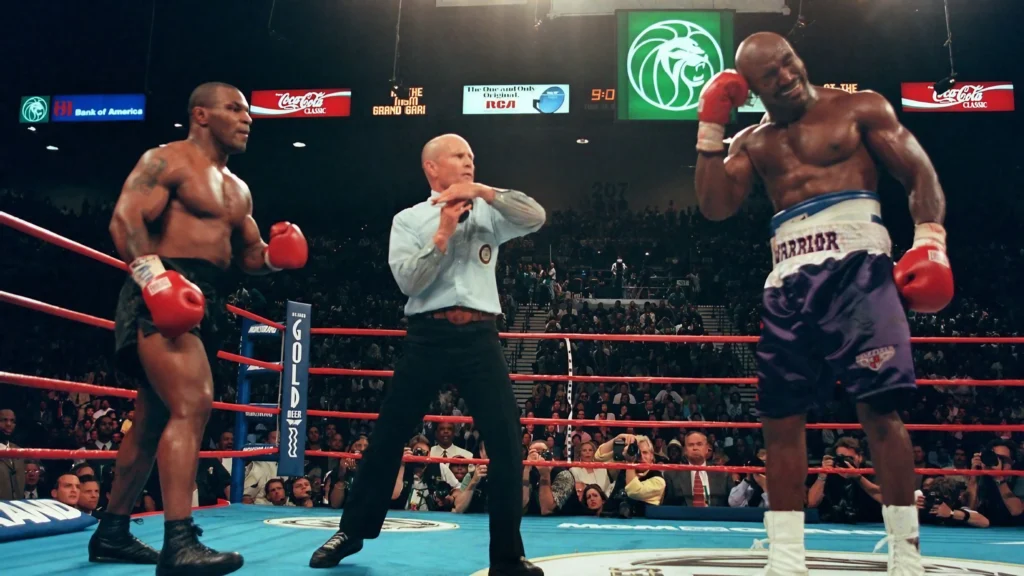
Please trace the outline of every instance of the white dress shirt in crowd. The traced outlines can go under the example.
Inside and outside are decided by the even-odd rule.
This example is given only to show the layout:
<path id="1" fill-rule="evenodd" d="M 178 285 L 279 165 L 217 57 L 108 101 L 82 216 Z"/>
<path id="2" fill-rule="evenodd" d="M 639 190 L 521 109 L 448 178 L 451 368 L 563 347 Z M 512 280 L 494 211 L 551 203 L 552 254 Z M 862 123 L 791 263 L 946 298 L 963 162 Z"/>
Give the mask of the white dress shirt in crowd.
<path id="1" fill-rule="evenodd" d="M 732 488 L 728 497 L 728 503 L 730 507 L 746 507 L 755 491 L 754 487 L 746 478 Z M 763 492 L 762 500 L 758 508 L 769 508 L 769 497 L 767 492 Z"/>
<path id="2" fill-rule="evenodd" d="M 453 458 L 458 457 L 469 458 L 473 458 L 473 453 L 460 447 L 453 445 L 445 449 L 439 445 L 432 446 L 428 454 L 431 458 Z M 450 469 L 450 465 L 443 462 L 440 466 L 442 475 L 446 481 L 450 484 L 454 483 L 453 487 L 457 487 L 460 483 L 454 476 Z M 471 472 L 476 466 L 469 466 Z"/>
<path id="3" fill-rule="evenodd" d="M 278 462 L 268 461 L 250 461 L 247 466 L 243 489 L 243 494 L 253 499 L 255 504 L 262 505 L 271 505 L 271 502 L 266 499 L 265 490 L 266 483 L 271 479 L 278 478 Z M 288 478 L 282 478 L 284 481 Z"/>
<path id="4" fill-rule="evenodd" d="M 622 393 L 617 393 L 613 398 L 612 403 L 617 405 L 623 403 L 623 397 Z M 632 394 L 628 394 L 628 404 L 635 404 L 637 403 L 635 398 Z"/>
<path id="5" fill-rule="evenodd" d="M 684 399 L 676 392 L 673 390 L 666 389 L 662 389 L 654 398 L 655 403 L 663 403 L 667 397 L 671 397 L 672 400 L 680 405 L 684 403 Z"/>
<path id="6" fill-rule="evenodd" d="M 586 468 L 574 467 L 569 469 L 576 482 L 586 485 L 595 484 L 601 487 L 606 496 L 610 495 L 613 485 L 610 480 L 607 469 L 592 469 Z"/>
<path id="7" fill-rule="evenodd" d="M 522 192 L 497 190 L 493 203 L 489 204 L 481 198 L 475 198 L 467 219 L 459 224 L 449 240 L 446 254 L 441 251 L 432 240 L 440 221 L 441 205 L 434 205 L 428 199 L 402 211 L 394 217 L 390 237 L 388 262 L 399 288 L 409 299 L 404 312 L 409 316 L 458 306 L 493 314 L 501 314 L 495 271 L 500 244 L 534 232 L 544 224 L 546 213 L 537 202 Z M 440 193 L 432 190 L 431 199 Z"/>

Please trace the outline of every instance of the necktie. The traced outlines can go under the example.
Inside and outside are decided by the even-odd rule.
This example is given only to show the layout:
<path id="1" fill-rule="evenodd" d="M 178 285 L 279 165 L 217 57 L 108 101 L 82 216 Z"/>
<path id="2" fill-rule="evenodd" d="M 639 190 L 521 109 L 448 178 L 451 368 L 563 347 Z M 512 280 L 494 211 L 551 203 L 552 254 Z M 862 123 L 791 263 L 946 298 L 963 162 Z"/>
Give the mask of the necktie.
<path id="1" fill-rule="evenodd" d="M 693 507 L 707 507 L 707 503 L 706 499 L 704 486 L 700 472 L 694 472 L 693 493 Z"/>
<path id="2" fill-rule="evenodd" d="M 444 451 L 443 449 L 442 457 L 446 458 L 448 457 L 446 449 Z"/>

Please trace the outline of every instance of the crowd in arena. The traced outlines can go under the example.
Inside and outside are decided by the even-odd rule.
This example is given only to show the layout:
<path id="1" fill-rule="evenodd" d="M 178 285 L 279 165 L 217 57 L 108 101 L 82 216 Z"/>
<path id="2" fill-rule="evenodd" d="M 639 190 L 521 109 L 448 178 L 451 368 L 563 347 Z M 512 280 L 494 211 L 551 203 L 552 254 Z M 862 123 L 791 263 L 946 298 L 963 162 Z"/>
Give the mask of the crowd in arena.
<path id="1" fill-rule="evenodd" d="M 521 309 L 546 318 L 545 331 L 563 333 L 702 335 L 713 318 L 720 334 L 757 334 L 760 289 L 768 269 L 766 206 L 753 201 L 743 213 L 723 223 L 710 223 L 692 208 L 632 211 L 624 199 L 598 197 L 580 210 L 554 213 L 542 233 L 504 245 L 497 265 L 505 327 L 523 331 Z M 635 517 L 657 505 L 768 507 L 765 475 L 546 466 L 542 461 L 669 463 L 762 466 L 764 442 L 757 428 L 708 427 L 701 422 L 757 422 L 748 386 L 576 383 L 570 395 L 566 382 L 538 383 L 521 408 L 524 417 L 638 421 L 637 426 L 523 426 L 523 447 L 524 469 L 523 506 L 527 513 Z M 75 460 L 25 460 L 7 484 L 0 478 L 0 499 L 51 497 L 89 512 L 103 508 L 113 483 L 113 460 L 89 458 L 89 450 L 115 450 L 135 418 L 131 400 L 0 385 L 0 446 L 81 450 Z M 403 299 L 387 266 L 387 229 L 365 228 L 352 236 L 309 229 L 310 261 L 303 271 L 243 279 L 230 301 L 267 318 L 282 318 L 286 299 L 312 303 L 315 326 L 403 328 Z M 752 375 L 752 345 L 577 341 L 544 340 L 538 348 L 532 371 L 538 374 L 568 374 L 571 352 L 573 374 L 624 376 L 740 377 Z M 129 389 L 139 386 L 113 366 L 113 341 L 103 330 L 4 304 L 8 327 L 0 359 L 6 371 Z M 108 319 L 124 276 L 100 263 L 2 227 L 2 290 Z M 1014 335 L 1020 331 L 1021 314 L 1002 296 L 1020 272 L 1024 253 L 986 240 L 980 245 L 952 242 L 950 256 L 958 275 L 958 299 L 939 315 L 911 315 L 912 333 L 922 336 Z M 851 468 L 849 473 L 808 476 L 807 504 L 829 522 L 880 522 L 880 490 L 870 477 L 854 470 L 871 466 L 870 447 L 859 430 L 808 430 L 809 459 L 825 468 Z M 1024 516 L 1024 483 L 1015 477 L 919 476 L 919 503 L 924 521 L 979 526 L 1015 524 Z M 281 478 L 274 461 L 251 461 L 246 469 L 245 504 L 342 508 L 359 464 L 352 458 L 308 457 L 304 477 Z M 902 419 L 917 424 L 1018 424 L 1024 422 L 1024 397 L 1015 386 L 919 386 Z M 470 513 L 487 510 L 487 466 L 405 463 L 395 481 L 392 508 Z M 975 469 L 1024 468 L 1024 440 L 1012 433 L 913 432 L 916 468 Z M 115 254 L 107 230 L 111 206 L 86 203 L 72 212 L 43 198 L 0 190 L 0 209 L 111 255 Z M 918 378 L 1021 378 L 1024 370 L 1015 348 L 1005 345 L 915 346 Z M 315 341 L 311 364 L 359 369 L 392 369 L 403 351 L 400 338 L 323 337 Z M 381 377 L 310 377 L 309 408 L 376 413 L 387 386 Z M 410 433 L 407 454 L 452 458 L 486 458 L 486 448 L 474 426 L 426 423 Z M 373 430 L 372 420 L 311 420 L 305 448 L 359 454 L 367 449 Z M 253 427 L 249 438 L 233 438 L 233 413 L 216 411 L 208 426 L 203 449 L 228 450 L 252 443 L 277 443 L 273 425 Z M 231 459 L 201 461 L 195 491 L 199 505 L 229 497 Z M 855 422 L 855 412 L 840 389 L 810 417 L 813 422 Z M 217 400 L 235 401 L 238 365 L 212 358 Z M 435 415 L 472 415 L 456 387 L 447 385 L 430 409 Z M 237 353 L 241 320 L 225 314 L 220 349 Z M 277 402 L 276 379 L 253 377 L 252 402 Z M 161 510 L 159 476 L 155 471 L 135 511 Z M 254 355 L 268 360 L 280 353 L 279 344 L 258 345 Z M 673 429 L 638 422 L 679 422 Z M 970 254 L 986 249 L 985 267 Z M 509 343 L 509 359 L 520 352 Z"/>

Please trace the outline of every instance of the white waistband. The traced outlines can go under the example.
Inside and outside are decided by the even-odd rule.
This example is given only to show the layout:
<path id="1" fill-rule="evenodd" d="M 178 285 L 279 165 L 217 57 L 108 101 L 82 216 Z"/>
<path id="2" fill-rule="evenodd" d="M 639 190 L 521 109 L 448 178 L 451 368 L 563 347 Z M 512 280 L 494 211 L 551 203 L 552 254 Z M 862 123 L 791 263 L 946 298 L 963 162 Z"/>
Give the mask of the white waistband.
<path id="1" fill-rule="evenodd" d="M 883 225 L 868 221 L 852 221 L 818 222 L 817 219 L 809 218 L 800 222 L 789 224 L 781 228 L 771 241 L 773 268 L 766 281 L 765 288 L 781 286 L 784 278 L 795 273 L 801 266 L 820 264 L 829 259 L 840 259 L 852 253 L 863 251 L 874 254 L 891 255 L 891 240 L 887 230 Z"/>

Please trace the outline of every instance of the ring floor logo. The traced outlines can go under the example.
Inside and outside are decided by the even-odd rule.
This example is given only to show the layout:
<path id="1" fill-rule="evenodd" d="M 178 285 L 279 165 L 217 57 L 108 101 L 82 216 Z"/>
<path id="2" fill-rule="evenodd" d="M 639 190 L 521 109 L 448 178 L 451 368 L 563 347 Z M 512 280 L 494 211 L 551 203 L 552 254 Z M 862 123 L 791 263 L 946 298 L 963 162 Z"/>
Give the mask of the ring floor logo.
<path id="1" fill-rule="evenodd" d="M 752 576 L 762 571 L 767 560 L 767 551 L 727 549 L 674 549 L 670 550 L 645 550 L 572 554 L 530 560 L 543 570 L 546 576 L 606 575 L 611 576 L 635 575 L 654 576 L 691 576 L 695 574 L 713 574 L 717 576 Z M 873 574 L 886 574 L 887 555 L 881 554 L 807 551 L 807 564 L 813 576 L 863 576 Z M 938 558 L 925 558 L 925 573 L 929 575 L 968 576 L 1024 576 L 1024 567 L 1004 563 Z M 471 576 L 486 576 L 485 569 Z"/>
<path id="2" fill-rule="evenodd" d="M 425 532 L 451 530 L 458 529 L 459 525 L 451 523 L 399 518 L 386 518 L 382 530 L 386 532 Z M 340 516 L 325 516 L 323 517 L 300 517 L 268 519 L 263 522 L 269 525 L 289 528 L 312 529 L 317 529 L 334 531 L 338 530 Z"/>
<path id="3" fill-rule="evenodd" d="M 619 45 L 619 77 L 620 93 L 625 92 L 626 99 L 620 98 L 619 119 L 674 119 L 695 120 L 700 93 L 704 85 L 716 74 L 732 66 L 732 12 L 671 12 L 620 12 L 618 41 Z M 628 83 L 629 90 L 623 90 Z"/>

